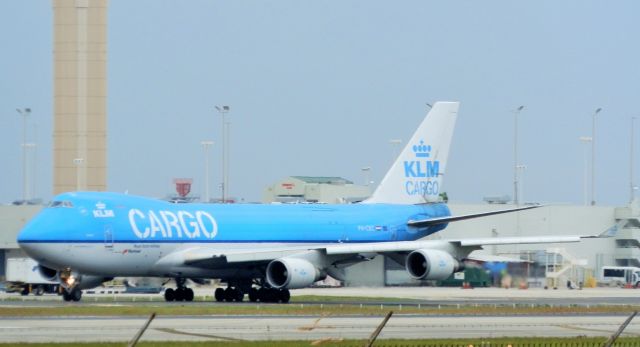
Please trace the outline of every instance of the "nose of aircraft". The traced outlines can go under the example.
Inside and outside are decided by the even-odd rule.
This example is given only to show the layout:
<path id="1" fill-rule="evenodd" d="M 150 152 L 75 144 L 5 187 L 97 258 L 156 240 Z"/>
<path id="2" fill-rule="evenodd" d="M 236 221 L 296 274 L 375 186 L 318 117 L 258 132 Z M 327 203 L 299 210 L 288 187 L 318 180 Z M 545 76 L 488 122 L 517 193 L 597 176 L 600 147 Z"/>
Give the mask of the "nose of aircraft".
<path id="1" fill-rule="evenodd" d="M 19 233 L 17 238 L 17 242 L 20 248 L 24 250 L 30 257 L 34 258 L 37 253 L 38 248 L 37 244 L 39 231 L 37 224 L 33 222 L 39 217 L 35 217 L 32 221 L 25 225 Z"/>
<path id="2" fill-rule="evenodd" d="M 30 220 L 22 229 L 19 233 L 16 240 L 21 249 L 22 249 L 31 257 L 35 259 L 41 258 L 47 256 L 42 254 L 42 249 L 43 241 L 52 240 L 53 238 L 52 228 L 57 224 L 51 219 L 50 212 L 45 209 Z"/>

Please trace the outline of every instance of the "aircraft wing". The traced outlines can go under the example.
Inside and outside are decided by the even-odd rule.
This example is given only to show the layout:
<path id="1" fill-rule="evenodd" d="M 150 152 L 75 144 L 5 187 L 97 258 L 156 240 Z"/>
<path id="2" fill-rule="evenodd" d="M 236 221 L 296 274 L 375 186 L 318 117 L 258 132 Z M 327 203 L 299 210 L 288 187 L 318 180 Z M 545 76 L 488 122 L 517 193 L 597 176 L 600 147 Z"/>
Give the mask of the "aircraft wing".
<path id="1" fill-rule="evenodd" d="M 569 235 L 547 236 L 507 237 L 499 237 L 468 239 L 417 240 L 413 241 L 382 242 L 378 243 L 345 244 L 341 244 L 326 246 L 325 250 L 327 254 L 368 253 L 403 252 L 409 252 L 417 249 L 428 248 L 433 248 L 447 243 L 455 247 L 466 247 L 472 249 L 480 249 L 484 246 L 497 245 L 524 244 L 565 243 L 579 242 L 581 239 L 598 238 L 606 238 L 614 236 L 622 225 L 619 223 L 599 234 L 595 235 Z"/>
<path id="2" fill-rule="evenodd" d="M 197 264 L 209 267 L 223 266 L 229 263 L 256 263 L 267 262 L 272 260 L 307 251 L 311 249 L 317 249 L 317 247 L 303 246 L 281 247 L 277 247 L 265 249 L 235 249 L 223 250 L 219 248 L 212 248 L 204 246 L 199 246 L 185 249 L 168 254 L 157 262 L 156 265 L 195 265 Z"/>
<path id="3" fill-rule="evenodd" d="M 545 237 L 523 237 L 493 238 L 446 240 L 401 241 L 395 242 L 368 243 L 358 244 L 344 244 L 327 246 L 325 249 L 328 254 L 367 253 L 405 252 L 409 252 L 417 249 L 430 248 L 434 248 L 434 246 L 441 246 L 446 243 L 453 246 L 464 247 L 479 249 L 483 246 L 488 245 L 528 244 L 580 242 L 581 236 L 547 236 Z"/>
<path id="4" fill-rule="evenodd" d="M 565 243 L 578 242 L 584 238 L 608 237 L 604 234 L 583 236 L 578 235 L 566 236 L 546 236 L 487 238 L 467 239 L 435 240 L 400 241 L 390 242 L 325 244 L 289 247 L 284 246 L 261 250 L 249 249 L 241 249 L 223 250 L 204 247 L 195 247 L 172 253 L 161 259 L 158 263 L 165 263 L 189 265 L 200 263 L 214 266 L 218 263 L 222 265 L 230 263 L 253 263 L 268 262 L 272 260 L 312 250 L 320 251 L 330 255 L 336 255 L 378 253 L 403 253 L 413 251 L 417 249 L 441 248 L 465 248 L 469 250 L 481 249 L 482 246 L 495 245 L 522 244 Z"/>
<path id="5" fill-rule="evenodd" d="M 159 260 L 158 265 L 165 263 L 175 265 L 199 265 L 213 267 L 218 265 L 223 266 L 230 263 L 265 263 L 275 259 L 314 250 L 323 252 L 328 255 L 335 255 L 383 253 L 405 253 L 420 249 L 458 249 L 462 248 L 468 251 L 482 249 L 483 246 L 521 244 L 569 243 L 578 242 L 582 239 L 613 237 L 623 225 L 619 223 L 599 234 L 595 235 L 575 235 L 511 237 L 500 237 L 465 239 L 450 239 L 360 243 L 347 243 L 289 246 L 277 246 L 265 249 L 233 249 L 225 250 L 203 246 L 193 247 L 174 252 Z"/>

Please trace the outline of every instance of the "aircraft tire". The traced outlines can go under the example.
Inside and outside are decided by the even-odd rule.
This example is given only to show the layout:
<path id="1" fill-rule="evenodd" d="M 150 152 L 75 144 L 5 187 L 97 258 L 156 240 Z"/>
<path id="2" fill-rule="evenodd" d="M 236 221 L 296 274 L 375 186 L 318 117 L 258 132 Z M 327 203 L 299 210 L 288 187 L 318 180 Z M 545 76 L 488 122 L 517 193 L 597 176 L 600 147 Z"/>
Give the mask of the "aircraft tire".
<path id="1" fill-rule="evenodd" d="M 185 301 L 185 289 L 183 288 L 177 288 L 175 291 L 175 301 Z"/>
<path id="2" fill-rule="evenodd" d="M 214 293 L 215 299 L 217 302 L 221 302 L 224 301 L 225 297 L 225 290 L 222 288 L 217 288 Z"/>
<path id="3" fill-rule="evenodd" d="M 167 288 L 165 291 L 164 295 L 165 301 L 170 302 L 175 300 L 175 293 L 174 289 L 170 288 Z"/>
<path id="4" fill-rule="evenodd" d="M 290 299 L 290 291 L 287 289 L 281 289 L 278 294 L 278 296 L 279 302 L 284 303 L 289 303 Z"/>
<path id="5" fill-rule="evenodd" d="M 78 302 L 81 300 L 82 296 L 82 291 L 78 288 L 74 288 L 70 294 L 71 301 Z"/>
<path id="6" fill-rule="evenodd" d="M 37 296 L 42 296 L 44 293 L 44 287 L 41 285 L 37 285 L 33 293 Z"/>
<path id="7" fill-rule="evenodd" d="M 63 300 L 66 302 L 68 302 L 72 300 L 71 297 L 71 295 L 65 290 L 63 290 L 62 293 Z"/>
<path id="8" fill-rule="evenodd" d="M 190 288 L 185 288 L 184 291 L 184 300 L 188 302 L 192 302 L 194 298 L 194 293 L 192 289 Z"/>
<path id="9" fill-rule="evenodd" d="M 258 290 L 254 288 L 251 288 L 248 294 L 250 302 L 257 302 L 259 299 Z"/>
<path id="10" fill-rule="evenodd" d="M 268 289 L 263 287 L 262 287 L 258 289 L 258 300 L 261 302 L 267 302 L 267 295 Z"/>
<path id="11" fill-rule="evenodd" d="M 225 301 L 229 302 L 238 301 L 239 296 L 241 293 L 237 288 L 229 287 L 226 289 L 225 290 Z"/>
<path id="12" fill-rule="evenodd" d="M 243 292 L 238 288 L 234 288 L 234 301 L 238 302 L 242 302 L 244 300 L 244 296 L 245 296 Z"/>
<path id="13" fill-rule="evenodd" d="M 24 296 L 28 296 L 30 292 L 30 290 L 29 285 L 25 285 L 24 287 L 23 285 L 22 291 L 21 289 L 20 295 Z"/>
<path id="14" fill-rule="evenodd" d="M 279 290 L 271 288 L 261 288 L 259 291 L 259 299 L 261 302 L 270 303 L 275 303 L 279 302 Z"/>

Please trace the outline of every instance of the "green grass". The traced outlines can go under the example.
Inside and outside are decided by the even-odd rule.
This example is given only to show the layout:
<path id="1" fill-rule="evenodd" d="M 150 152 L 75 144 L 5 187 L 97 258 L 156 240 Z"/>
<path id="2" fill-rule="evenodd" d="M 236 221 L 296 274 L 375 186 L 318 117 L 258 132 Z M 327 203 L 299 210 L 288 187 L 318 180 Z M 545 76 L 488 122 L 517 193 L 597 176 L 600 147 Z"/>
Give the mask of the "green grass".
<path id="1" fill-rule="evenodd" d="M 6 317 L 11 316 L 146 316 L 154 312 L 159 315 L 167 316 L 237 315 L 329 315 L 337 316 L 344 315 L 359 315 L 382 316 L 391 309 L 397 314 L 467 315 L 503 315 L 536 314 L 544 315 L 553 314 L 584 314 L 593 313 L 626 314 L 640 310 L 640 305 L 628 306 L 515 306 L 426 306 L 391 304 L 369 305 L 323 304 L 251 304 L 247 305 L 229 304 L 216 304 L 204 305 L 175 303 L 158 305 L 154 303 L 136 304 L 83 304 L 67 303 L 61 306 L 48 307 L 26 306 L 0 306 L 0 316 Z"/>
<path id="2" fill-rule="evenodd" d="M 291 297 L 291 302 L 296 303 L 307 302 L 311 303 L 318 302 L 329 303 L 352 302 L 364 302 L 373 303 L 377 302 L 392 303 L 416 303 L 424 302 L 424 300 L 396 298 L 380 297 L 366 297 L 344 296 L 328 296 L 306 295 L 297 295 Z M 141 302 L 165 302 L 164 297 L 160 295 L 145 295 L 141 296 L 129 295 L 124 296 L 118 295 L 111 296 L 109 295 L 100 296 L 84 295 L 82 301 L 88 303 L 107 303 L 116 302 L 120 303 Z M 4 301 L 10 302 L 31 301 L 37 302 L 41 301 L 45 302 L 50 301 L 62 301 L 62 298 L 48 297 L 34 299 L 30 297 L 14 296 L 3 298 L 0 303 Z M 214 296 L 196 296 L 193 301 L 202 302 L 215 302 Z"/>
<path id="3" fill-rule="evenodd" d="M 315 302 L 334 303 L 348 302 L 387 303 L 411 303 L 416 304 L 425 302 L 424 300 L 412 299 L 399 298 L 381 297 L 370 297 L 348 296 L 327 296 L 305 295 L 297 295 L 291 297 L 291 302 L 294 303 L 307 302 L 311 303 Z"/>
<path id="4" fill-rule="evenodd" d="M 607 338 L 580 338 L 495 338 L 424 340 L 377 340 L 374 346 L 385 347 L 467 347 L 471 345 L 475 347 L 505 347 L 509 345 L 515 347 L 600 347 Z M 136 346 L 145 347 L 176 347 L 181 346 L 214 347 L 230 346 L 235 347 L 292 347 L 316 345 L 323 346 L 340 346 L 347 347 L 364 345 L 365 340 L 319 340 L 314 345 L 312 341 L 267 341 L 235 342 L 224 341 L 220 342 L 141 342 Z M 32 346 L 83 347 L 121 347 L 127 343 L 95 343 L 21 344 L 0 344 L 4 347 Z M 620 338 L 614 346 L 623 347 L 629 347 L 640 346 L 640 338 Z"/>

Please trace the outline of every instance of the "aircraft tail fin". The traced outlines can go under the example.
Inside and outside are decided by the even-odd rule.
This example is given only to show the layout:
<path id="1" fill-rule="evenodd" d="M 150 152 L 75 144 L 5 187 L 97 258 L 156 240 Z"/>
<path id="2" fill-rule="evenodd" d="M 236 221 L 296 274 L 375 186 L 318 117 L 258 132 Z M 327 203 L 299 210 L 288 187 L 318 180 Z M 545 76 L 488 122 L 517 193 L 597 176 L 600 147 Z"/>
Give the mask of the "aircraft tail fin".
<path id="1" fill-rule="evenodd" d="M 426 116 L 387 173 L 371 197 L 363 202 L 366 203 L 417 204 L 440 201 L 439 194 L 441 193 L 442 179 L 445 172 L 448 155 L 459 106 L 459 102 L 436 102 Z"/>

